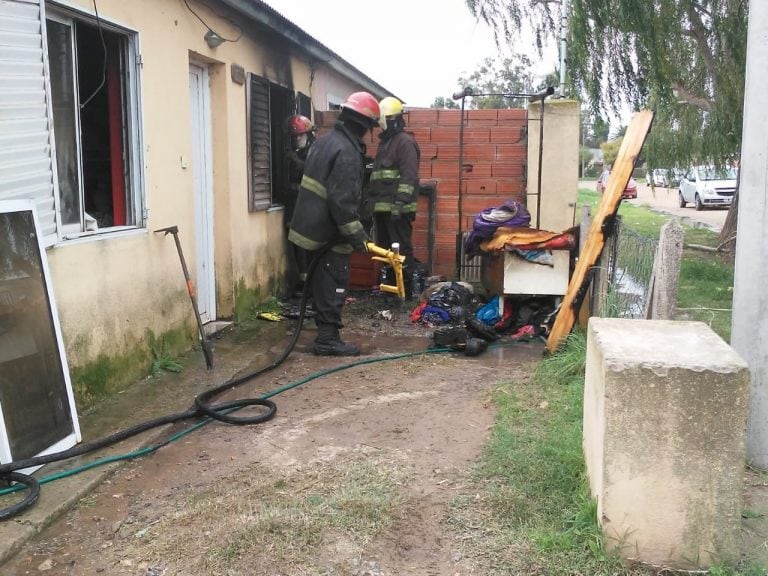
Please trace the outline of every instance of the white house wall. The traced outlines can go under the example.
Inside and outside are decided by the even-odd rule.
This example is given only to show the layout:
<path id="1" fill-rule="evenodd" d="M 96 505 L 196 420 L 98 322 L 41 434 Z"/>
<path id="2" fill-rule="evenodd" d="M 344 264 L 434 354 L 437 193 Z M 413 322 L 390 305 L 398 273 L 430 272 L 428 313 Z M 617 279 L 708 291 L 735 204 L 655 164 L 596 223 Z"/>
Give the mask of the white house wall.
<path id="1" fill-rule="evenodd" d="M 194 214 L 193 210 L 188 68 L 190 61 L 208 63 L 210 75 L 213 164 L 215 258 L 217 317 L 232 317 L 235 301 L 235 285 L 265 293 L 281 274 L 284 266 L 284 228 L 282 210 L 249 212 L 247 162 L 245 85 L 232 81 L 232 63 L 285 86 L 285 80 L 292 81 L 294 90 L 310 94 L 310 75 L 307 65 L 280 53 L 279 48 L 266 49 L 248 36 L 246 23 L 242 39 L 210 49 L 204 41 L 205 26 L 177 0 L 97 0 L 101 18 L 138 32 L 142 64 L 140 82 L 147 220 L 145 229 L 62 242 L 47 252 L 71 365 L 83 365 L 101 355 L 119 355 L 143 344 L 147 329 L 158 335 L 183 325 L 192 334 L 195 324 L 173 238 L 152 231 L 176 224 L 189 270 L 195 271 Z M 196 1 L 189 4 L 222 36 L 235 39 L 240 31 Z M 64 3 L 92 15 L 92 0 Z M 217 7 L 217 13 L 226 14 L 225 8 Z M 282 63 L 273 66 L 276 54 Z"/>
<path id="2" fill-rule="evenodd" d="M 335 109 L 333 105 L 338 106 L 351 93 L 360 89 L 352 83 L 343 79 L 339 79 L 336 73 L 328 68 L 321 65 L 317 69 L 312 87 L 312 97 L 318 110 L 330 110 Z"/>

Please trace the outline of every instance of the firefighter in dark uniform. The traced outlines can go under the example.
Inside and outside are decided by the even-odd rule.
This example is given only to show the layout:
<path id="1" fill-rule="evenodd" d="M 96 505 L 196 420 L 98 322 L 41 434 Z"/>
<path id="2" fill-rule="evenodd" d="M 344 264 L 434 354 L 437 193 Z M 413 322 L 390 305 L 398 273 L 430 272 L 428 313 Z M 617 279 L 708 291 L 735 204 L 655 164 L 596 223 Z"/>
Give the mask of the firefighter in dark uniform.
<path id="1" fill-rule="evenodd" d="M 341 107 L 339 118 L 332 130 L 319 138 L 313 145 L 306 160 L 297 202 L 288 237 L 289 241 L 307 250 L 310 261 L 319 260 L 309 280 L 318 331 L 314 346 L 315 355 L 338 356 L 359 355 L 359 347 L 341 340 L 342 314 L 349 282 L 349 255 L 354 250 L 365 252 L 368 239 L 359 215 L 364 173 L 365 145 L 362 140 L 366 132 L 374 127 L 380 118 L 378 101 L 368 92 L 357 92 L 350 95 Z"/>
<path id="2" fill-rule="evenodd" d="M 294 212 L 306 159 L 310 148 L 316 139 L 316 128 L 310 119 L 302 115 L 292 115 L 285 122 L 284 129 L 286 136 L 286 157 L 289 163 L 288 194 L 285 200 L 286 208 L 286 220 L 289 225 Z M 304 291 L 308 264 L 306 250 L 295 244 L 289 242 L 289 275 L 295 293 L 300 294 Z"/>
<path id="3" fill-rule="evenodd" d="M 380 101 L 380 124 L 382 131 L 379 136 L 380 140 L 370 179 L 367 202 L 373 209 L 376 242 L 378 246 L 389 248 L 393 242 L 399 243 L 400 253 L 406 257 L 403 270 L 407 294 L 410 298 L 411 276 L 415 271 L 415 261 L 412 238 L 413 222 L 416 216 L 419 178 L 420 148 L 411 134 L 404 131 L 405 126 L 402 103 L 394 97 L 387 97 Z"/>

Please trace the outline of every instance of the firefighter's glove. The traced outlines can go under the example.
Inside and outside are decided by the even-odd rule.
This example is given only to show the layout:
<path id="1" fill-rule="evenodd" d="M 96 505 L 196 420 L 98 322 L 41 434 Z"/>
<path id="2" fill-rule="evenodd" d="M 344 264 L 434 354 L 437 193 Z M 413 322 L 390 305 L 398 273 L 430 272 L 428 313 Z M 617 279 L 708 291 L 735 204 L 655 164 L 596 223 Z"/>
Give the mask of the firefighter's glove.
<path id="1" fill-rule="evenodd" d="M 402 217 L 403 213 L 403 209 L 404 203 L 397 201 L 393 205 L 391 211 L 391 218 L 394 220 L 398 220 Z"/>

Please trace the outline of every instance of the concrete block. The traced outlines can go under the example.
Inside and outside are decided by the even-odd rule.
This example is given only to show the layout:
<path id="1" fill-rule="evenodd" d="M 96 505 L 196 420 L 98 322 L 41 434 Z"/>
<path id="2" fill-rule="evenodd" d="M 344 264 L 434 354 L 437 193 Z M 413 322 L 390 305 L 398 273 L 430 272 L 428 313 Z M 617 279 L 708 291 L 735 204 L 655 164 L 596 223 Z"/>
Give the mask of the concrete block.
<path id="1" fill-rule="evenodd" d="M 590 318 L 588 330 L 583 426 L 583 443 L 591 492 L 598 504 L 598 518 L 607 547 L 625 558 L 674 569 L 701 569 L 738 556 L 738 537 L 741 519 L 746 423 L 748 410 L 749 374 L 747 363 L 703 322 Z"/>

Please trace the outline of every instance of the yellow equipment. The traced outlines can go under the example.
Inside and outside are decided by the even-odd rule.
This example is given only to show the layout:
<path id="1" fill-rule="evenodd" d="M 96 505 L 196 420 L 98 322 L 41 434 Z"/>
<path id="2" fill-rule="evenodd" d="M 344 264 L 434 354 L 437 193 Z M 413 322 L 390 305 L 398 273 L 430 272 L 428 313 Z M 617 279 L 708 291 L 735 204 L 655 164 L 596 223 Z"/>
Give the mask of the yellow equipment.
<path id="1" fill-rule="evenodd" d="M 371 259 L 389 264 L 395 273 L 396 282 L 396 286 L 380 284 L 379 289 L 383 292 L 395 294 L 403 301 L 405 298 L 405 290 L 403 276 L 403 264 L 406 260 L 406 256 L 399 254 L 399 246 L 395 244 L 392 249 L 386 249 L 378 246 L 372 242 L 367 242 L 366 245 L 368 252 L 373 255 Z"/>

